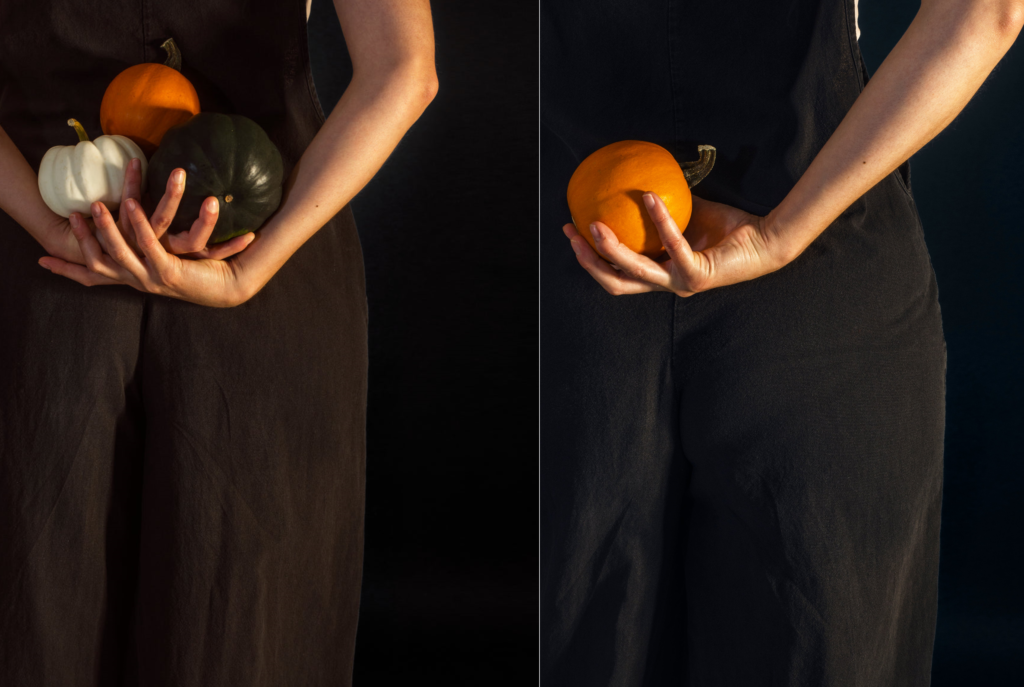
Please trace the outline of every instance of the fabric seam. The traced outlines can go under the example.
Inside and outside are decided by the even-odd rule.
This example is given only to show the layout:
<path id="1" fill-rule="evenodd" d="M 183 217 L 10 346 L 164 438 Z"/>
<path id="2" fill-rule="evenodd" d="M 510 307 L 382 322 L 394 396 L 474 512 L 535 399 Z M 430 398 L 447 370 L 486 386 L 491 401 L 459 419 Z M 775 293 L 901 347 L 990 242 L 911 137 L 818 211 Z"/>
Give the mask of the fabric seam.
<path id="1" fill-rule="evenodd" d="M 307 90 L 314 108 L 314 112 L 321 126 L 325 123 L 326 117 L 316 91 L 315 84 L 313 79 L 311 62 L 309 50 L 308 31 L 308 21 L 304 19 L 303 24 L 302 41 L 305 66 L 304 65 L 306 80 Z M 303 3 L 303 16 L 305 16 L 305 6 Z"/>
<path id="2" fill-rule="evenodd" d="M 148 42 L 147 22 L 145 0 L 140 0 L 140 10 L 142 34 L 142 63 L 147 62 L 146 54 L 146 50 Z"/>
<path id="3" fill-rule="evenodd" d="M 674 23 L 673 3 L 669 2 L 666 6 L 667 13 L 666 22 L 668 29 L 668 37 L 667 46 L 668 50 L 669 78 L 670 109 L 672 121 L 672 128 L 673 148 L 677 149 L 680 138 L 679 133 L 679 126 L 677 114 L 677 98 L 675 86 L 677 79 L 675 62 L 673 58 L 676 35 Z"/>

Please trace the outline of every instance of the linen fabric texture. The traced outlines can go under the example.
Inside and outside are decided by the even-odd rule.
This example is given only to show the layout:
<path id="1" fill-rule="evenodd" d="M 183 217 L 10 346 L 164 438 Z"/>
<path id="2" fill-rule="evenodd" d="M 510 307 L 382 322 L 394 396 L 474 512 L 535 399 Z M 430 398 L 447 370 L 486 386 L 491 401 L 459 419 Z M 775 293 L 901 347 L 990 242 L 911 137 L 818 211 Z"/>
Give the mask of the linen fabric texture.
<path id="1" fill-rule="evenodd" d="M 347 206 L 301 248 L 255 298 L 233 309 L 207 308 L 118 286 L 86 288 L 36 265 L 44 250 L 4 212 L 0 220 L 0 522 L 0 684 L 63 686 L 350 685 L 362 568 L 366 370 L 366 306 L 361 252 L 351 212 Z M 78 142 L 65 120 L 78 118 L 92 138 L 102 135 L 98 111 L 107 84 L 127 66 L 166 59 L 160 43 L 172 36 L 183 53 L 183 74 L 195 85 L 203 111 L 245 115 L 258 122 L 281 151 L 287 177 L 325 119 L 313 91 L 306 43 L 305 2 L 247 3 L 230 0 L 75 2 L 67 0 L 0 0 L 0 123 L 35 170 L 48 147 Z"/>
<path id="2" fill-rule="evenodd" d="M 945 350 L 936 285 L 905 164 L 854 203 L 794 262 L 762 278 L 682 298 L 665 292 L 613 298 L 580 267 L 559 227 L 571 220 L 564 193 L 574 168 L 595 149 L 622 139 L 646 140 L 665 146 L 681 161 L 696 159 L 699 143 L 717 147 L 717 164 L 693 194 L 764 216 L 785 197 L 851 107 L 868 78 L 857 47 L 853 0 L 794 0 L 786 3 L 543 0 L 541 7 L 541 683 L 553 686 L 863 687 L 928 686 L 936 615 L 944 410 Z"/>

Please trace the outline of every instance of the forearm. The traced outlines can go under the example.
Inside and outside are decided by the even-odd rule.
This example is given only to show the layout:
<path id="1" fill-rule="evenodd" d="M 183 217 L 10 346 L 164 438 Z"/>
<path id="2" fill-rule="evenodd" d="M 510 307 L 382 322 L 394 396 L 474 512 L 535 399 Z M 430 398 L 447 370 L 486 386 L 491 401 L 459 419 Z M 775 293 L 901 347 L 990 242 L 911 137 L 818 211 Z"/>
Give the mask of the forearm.
<path id="1" fill-rule="evenodd" d="M 437 88 L 430 14 L 426 0 L 350 0 L 336 5 L 353 61 L 353 78 L 348 88 L 290 174 L 280 208 L 259 233 L 258 239 L 234 260 L 235 266 L 254 290 L 259 290 L 296 250 L 339 211 L 367 184 L 433 98 Z"/>
<path id="2" fill-rule="evenodd" d="M 354 80 L 294 168 L 286 184 L 281 206 L 260 231 L 257 240 L 235 259 L 236 266 L 254 281 L 256 289 L 261 288 L 298 248 L 348 203 L 376 173 L 429 101 L 431 94 L 424 86 L 425 77 L 413 70 L 396 70 L 385 83 Z"/>
<path id="3" fill-rule="evenodd" d="M 923 2 L 919 13 L 816 158 L 784 200 L 769 215 L 766 222 L 774 251 L 786 263 L 801 252 L 845 209 L 927 143 L 956 117 L 1015 40 L 1024 22 L 1024 3 L 1019 0 L 934 0 Z"/>
<path id="4" fill-rule="evenodd" d="M 63 220 L 46 206 L 40 194 L 36 175 L 22 153 L 0 126 L 0 207 L 45 247 L 46 229 Z"/>

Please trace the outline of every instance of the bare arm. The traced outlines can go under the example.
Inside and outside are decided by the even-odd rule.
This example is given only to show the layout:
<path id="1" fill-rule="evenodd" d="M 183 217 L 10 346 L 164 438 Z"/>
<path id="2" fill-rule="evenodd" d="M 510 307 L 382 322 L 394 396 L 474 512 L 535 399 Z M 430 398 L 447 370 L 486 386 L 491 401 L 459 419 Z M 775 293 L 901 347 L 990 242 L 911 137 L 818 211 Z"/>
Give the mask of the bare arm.
<path id="1" fill-rule="evenodd" d="M 841 123 L 791 191 L 767 217 L 760 218 L 720 204 L 694 199 L 694 213 L 684 239 L 659 198 L 650 194 L 644 197 L 672 260 L 658 264 L 621 246 L 608 228 L 598 223 L 593 230 L 601 253 L 622 270 L 614 270 L 596 255 L 570 224 L 563 228 L 582 265 L 613 295 L 666 289 L 682 296 L 755 278 L 776 270 L 791 262 L 852 203 L 885 177 L 946 127 L 959 113 L 1013 43 L 1024 25 L 1024 0 L 923 0 L 920 11 Z"/>
<path id="2" fill-rule="evenodd" d="M 931 140 L 959 114 L 1015 40 L 1024 24 L 1024 3 L 1019 0 L 925 0 L 909 28 L 874 75 L 843 121 L 783 202 L 768 215 L 768 225 L 779 240 L 780 255 L 787 262 L 795 257 L 850 205 Z"/>
<path id="3" fill-rule="evenodd" d="M 353 77 L 348 88 L 290 175 L 281 206 L 260 232 L 259 238 L 234 262 L 251 294 L 259 290 L 295 251 L 354 197 L 381 167 L 399 141 L 432 100 L 437 90 L 431 17 L 427 0 L 334 0 L 353 64 Z"/>
<path id="4" fill-rule="evenodd" d="M 0 127 L 0 200 L 0 208 L 25 229 L 51 254 L 59 254 L 67 259 L 77 262 L 82 262 L 75 240 L 63 241 L 65 250 L 61 251 L 59 247 L 61 237 L 72 238 L 60 229 L 66 220 L 49 209 L 44 202 L 39 191 L 37 176 L 21 152 L 4 130 Z"/>

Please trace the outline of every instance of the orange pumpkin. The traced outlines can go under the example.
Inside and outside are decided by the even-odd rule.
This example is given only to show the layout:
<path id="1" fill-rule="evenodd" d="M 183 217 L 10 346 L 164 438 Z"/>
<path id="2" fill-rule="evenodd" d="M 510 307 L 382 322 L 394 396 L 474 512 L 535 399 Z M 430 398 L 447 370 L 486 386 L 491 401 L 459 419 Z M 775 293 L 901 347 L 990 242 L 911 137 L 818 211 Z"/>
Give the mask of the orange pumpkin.
<path id="1" fill-rule="evenodd" d="M 714 164 L 715 150 L 712 146 L 699 146 L 700 160 L 680 165 L 666 148 L 648 142 L 629 140 L 607 145 L 588 156 L 577 168 L 569 181 L 567 197 L 574 224 L 579 232 L 591 245 L 595 245 L 588 225 L 599 220 L 609 227 L 624 246 L 649 257 L 656 257 L 664 251 L 660 237 L 643 203 L 642 195 L 651 191 L 661 197 L 680 230 L 684 230 L 689 220 L 692 208 L 690 188 L 704 178 Z"/>
<path id="2" fill-rule="evenodd" d="M 168 129 L 184 122 L 200 112 L 198 93 L 189 80 L 180 73 L 181 55 L 173 39 L 169 39 L 160 46 L 169 54 L 165 64 L 148 63 L 135 65 L 124 70 L 108 85 L 101 103 L 100 120 L 102 131 L 108 135 L 116 134 L 126 136 L 139 145 L 147 157 L 153 154 Z"/>

